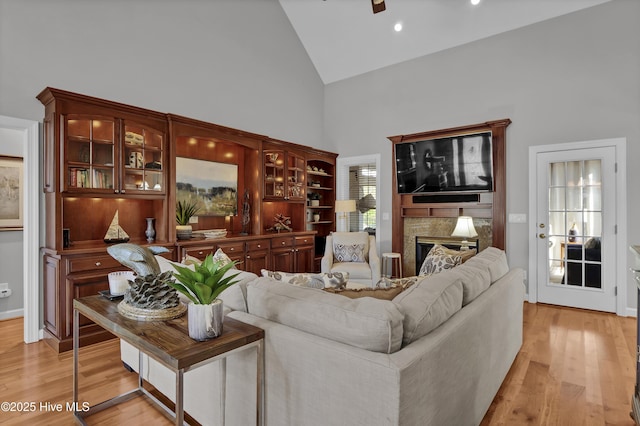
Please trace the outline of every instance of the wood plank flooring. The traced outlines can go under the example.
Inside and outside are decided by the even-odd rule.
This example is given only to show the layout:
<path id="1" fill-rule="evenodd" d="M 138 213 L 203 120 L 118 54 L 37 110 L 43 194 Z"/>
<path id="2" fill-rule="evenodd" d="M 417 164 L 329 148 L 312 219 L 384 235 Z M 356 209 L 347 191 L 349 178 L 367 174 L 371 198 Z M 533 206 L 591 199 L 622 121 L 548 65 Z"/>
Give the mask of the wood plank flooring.
<path id="1" fill-rule="evenodd" d="M 636 318 L 619 317 L 611 314 L 540 304 L 525 304 L 524 315 L 524 340 L 522 348 L 481 424 L 486 425 L 634 425 L 629 414 L 635 379 Z"/>
<path id="2" fill-rule="evenodd" d="M 525 304 L 523 346 L 481 425 L 633 425 L 629 412 L 635 377 L 636 318 L 621 318 L 610 314 L 538 304 Z M 23 344 L 22 319 L 0 321 L 0 402 L 36 403 L 36 410 L 19 413 L 0 411 L 0 425 L 75 425 L 71 412 L 66 410 L 66 404 L 72 402 L 72 352 L 58 355 L 43 342 Z M 117 339 L 80 349 L 80 402 L 95 403 L 128 390 L 136 386 L 136 375 L 128 372 L 121 365 Z M 141 424 L 166 425 L 172 424 L 142 397 L 90 416 L 86 423 L 93 425 Z M 62 411 L 45 410 L 39 403 L 62 404 Z"/>

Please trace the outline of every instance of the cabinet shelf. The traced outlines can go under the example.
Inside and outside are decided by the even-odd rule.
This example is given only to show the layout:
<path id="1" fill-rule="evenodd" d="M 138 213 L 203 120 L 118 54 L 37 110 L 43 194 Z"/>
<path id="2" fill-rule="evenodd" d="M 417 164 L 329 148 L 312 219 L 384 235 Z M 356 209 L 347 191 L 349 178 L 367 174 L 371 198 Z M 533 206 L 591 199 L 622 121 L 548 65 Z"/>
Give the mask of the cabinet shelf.
<path id="1" fill-rule="evenodd" d="M 334 176 L 326 173 L 325 173 L 308 170 L 307 169 L 307 174 L 309 175 L 313 175 L 327 177 L 332 177 Z"/>

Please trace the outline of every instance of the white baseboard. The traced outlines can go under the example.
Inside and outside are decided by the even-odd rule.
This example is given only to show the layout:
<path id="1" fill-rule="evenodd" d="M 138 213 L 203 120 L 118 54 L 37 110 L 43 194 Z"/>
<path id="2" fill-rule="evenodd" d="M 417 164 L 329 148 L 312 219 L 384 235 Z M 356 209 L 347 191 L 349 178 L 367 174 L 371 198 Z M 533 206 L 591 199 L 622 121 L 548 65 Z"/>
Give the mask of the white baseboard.
<path id="1" fill-rule="evenodd" d="M 627 307 L 625 316 L 630 317 L 636 317 L 637 319 L 637 309 L 633 308 Z M 525 294 L 525 296 L 524 300 L 527 301 L 528 301 L 528 294 Z"/>
<path id="2" fill-rule="evenodd" d="M 22 309 L 17 309 L 15 310 L 8 311 L 2 312 L 0 312 L 0 320 L 3 320 L 16 318 L 23 317 L 24 315 L 24 310 Z"/>

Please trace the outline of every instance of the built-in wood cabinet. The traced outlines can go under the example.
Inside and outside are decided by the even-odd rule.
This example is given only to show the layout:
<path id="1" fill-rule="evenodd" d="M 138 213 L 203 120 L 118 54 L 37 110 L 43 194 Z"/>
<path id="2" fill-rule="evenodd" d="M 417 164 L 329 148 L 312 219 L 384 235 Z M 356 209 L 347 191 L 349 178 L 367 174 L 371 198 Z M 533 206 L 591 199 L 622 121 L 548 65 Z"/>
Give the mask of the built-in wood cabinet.
<path id="1" fill-rule="evenodd" d="M 219 248 L 238 263 L 238 268 L 260 274 L 261 268 L 292 272 L 307 272 L 317 270 L 315 236 L 324 236 L 334 229 L 333 204 L 335 197 L 335 154 L 247 132 L 172 114 L 167 114 L 47 87 L 37 97 L 45 107 L 43 126 L 43 184 L 46 224 L 43 250 L 44 311 L 45 339 L 58 352 L 69 350 L 72 344 L 72 299 L 108 289 L 108 272 L 126 269 L 107 253 L 104 237 L 116 213 L 119 225 L 129 236 L 129 242 L 142 245 L 160 245 L 170 249 L 164 256 L 177 261 L 188 255 L 202 259 Z M 226 228 L 228 237 L 214 240 L 194 238 L 188 241 L 177 241 L 175 232 L 176 162 L 177 157 L 237 165 L 237 215 L 225 216 L 202 215 L 192 224 L 195 230 Z M 318 190 L 323 192 L 323 219 L 311 224 L 306 218 L 307 181 L 312 174 L 322 182 Z M 81 346 L 109 338 L 110 334 L 96 325 L 83 320 L 80 328 Z M 274 217 L 282 215 L 291 218 L 291 232 L 273 232 Z M 146 241 L 147 218 L 153 218 L 156 233 L 154 242 Z M 245 193 L 249 207 L 249 222 L 243 225 Z"/>
<path id="2" fill-rule="evenodd" d="M 304 190 L 305 174 L 305 160 L 303 156 L 291 151 L 287 151 L 275 149 L 267 149 L 263 151 L 264 159 L 264 199 L 269 200 L 274 200 L 303 201 L 305 194 Z"/>
<path id="3" fill-rule="evenodd" d="M 44 306 L 44 340 L 58 352 L 71 351 L 73 343 L 73 299 L 98 294 L 99 291 L 108 290 L 108 273 L 123 269 L 119 262 L 109 255 L 104 250 L 96 249 L 88 251 L 84 250 L 62 253 L 44 248 L 43 252 Z M 113 338 L 109 332 L 81 316 L 79 329 L 81 346 Z M 173 246 L 168 246 L 168 252 L 163 255 L 168 258 L 173 258 Z"/>
<path id="4" fill-rule="evenodd" d="M 304 272 L 309 271 L 313 268 L 314 250 L 314 240 L 313 235 L 306 235 L 290 236 L 273 237 L 272 242 L 271 254 L 273 269 L 278 271 L 291 272 Z"/>
<path id="5" fill-rule="evenodd" d="M 188 255 L 203 260 L 207 255 L 215 252 L 220 249 L 233 260 L 237 262 L 237 268 L 260 275 L 262 269 L 276 270 L 286 272 L 309 272 L 313 270 L 313 263 L 315 248 L 315 232 L 302 232 L 278 233 L 259 236 L 234 236 L 218 239 L 197 239 L 177 242 L 181 259 Z"/>

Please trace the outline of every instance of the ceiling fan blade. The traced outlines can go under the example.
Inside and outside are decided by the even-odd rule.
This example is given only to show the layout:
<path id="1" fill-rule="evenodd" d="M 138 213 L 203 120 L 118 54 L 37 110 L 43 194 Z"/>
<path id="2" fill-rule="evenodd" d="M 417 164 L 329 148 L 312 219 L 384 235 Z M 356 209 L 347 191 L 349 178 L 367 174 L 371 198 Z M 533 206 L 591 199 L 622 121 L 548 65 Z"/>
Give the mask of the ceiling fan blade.
<path id="1" fill-rule="evenodd" d="M 385 1 L 383 0 L 371 0 L 373 11 L 374 14 L 386 10 Z"/>

